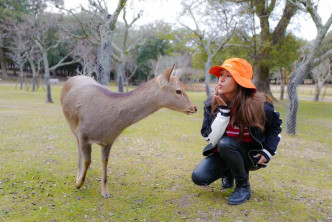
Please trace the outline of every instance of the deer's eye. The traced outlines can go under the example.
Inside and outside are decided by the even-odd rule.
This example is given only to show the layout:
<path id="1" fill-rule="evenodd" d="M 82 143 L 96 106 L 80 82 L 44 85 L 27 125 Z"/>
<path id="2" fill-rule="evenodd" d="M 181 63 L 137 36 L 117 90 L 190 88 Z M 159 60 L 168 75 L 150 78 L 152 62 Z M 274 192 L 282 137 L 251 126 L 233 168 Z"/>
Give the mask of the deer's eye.
<path id="1" fill-rule="evenodd" d="M 182 91 L 180 90 L 176 90 L 176 93 L 180 95 L 182 94 Z"/>

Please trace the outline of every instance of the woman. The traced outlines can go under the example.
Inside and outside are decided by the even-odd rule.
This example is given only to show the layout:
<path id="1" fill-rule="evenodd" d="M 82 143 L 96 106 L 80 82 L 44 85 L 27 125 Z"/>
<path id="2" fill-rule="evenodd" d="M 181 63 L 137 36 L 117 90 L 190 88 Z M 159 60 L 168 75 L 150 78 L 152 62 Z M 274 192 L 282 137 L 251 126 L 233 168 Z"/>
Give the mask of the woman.
<path id="1" fill-rule="evenodd" d="M 253 73 L 251 65 L 245 60 L 240 58 L 232 58 L 224 61 L 223 66 L 215 66 L 210 69 L 210 73 L 219 78 L 218 85 L 214 96 L 207 99 L 204 103 L 204 118 L 201 133 L 204 138 L 210 143 L 203 151 L 203 155 L 208 156 L 200 162 L 194 170 L 192 174 L 192 179 L 195 184 L 200 185 L 208 185 L 222 177 L 222 187 L 225 189 L 233 187 L 235 178 L 236 188 L 228 200 L 228 203 L 233 205 L 242 204 L 251 197 L 251 193 L 249 181 L 249 171 L 256 170 L 260 168 L 265 167 L 275 153 L 280 139 L 279 135 L 281 131 L 281 121 L 279 113 L 274 111 L 271 99 L 261 93 L 257 92 L 256 88 L 251 80 Z"/>

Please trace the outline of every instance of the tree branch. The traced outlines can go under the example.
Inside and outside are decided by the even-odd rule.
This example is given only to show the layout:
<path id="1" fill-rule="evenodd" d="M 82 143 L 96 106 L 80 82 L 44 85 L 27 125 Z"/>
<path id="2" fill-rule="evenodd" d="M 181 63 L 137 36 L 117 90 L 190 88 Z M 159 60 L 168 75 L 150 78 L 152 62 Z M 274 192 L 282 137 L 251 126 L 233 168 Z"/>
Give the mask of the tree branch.
<path id="1" fill-rule="evenodd" d="M 113 55 L 111 55 L 113 59 L 114 59 L 118 62 L 121 62 L 121 60 L 118 56 L 113 53 L 111 54 Z"/>
<path id="2" fill-rule="evenodd" d="M 110 25 L 110 29 L 113 30 L 115 28 L 115 24 L 119 15 L 121 11 L 125 5 L 127 1 L 128 0 L 119 0 L 118 5 L 116 9 L 111 17 L 109 24 Z"/>
<path id="3" fill-rule="evenodd" d="M 82 36 L 75 35 L 62 28 L 62 30 L 66 32 L 69 35 L 77 39 L 83 39 L 87 38 L 88 35 L 86 30 L 85 27 L 85 26 L 75 13 L 74 14 L 72 10 L 69 10 L 63 7 L 57 6 L 55 6 L 61 10 L 67 11 L 70 14 L 76 19 L 81 27 L 81 28 L 83 31 L 84 35 Z M 84 8 L 82 6 L 81 10 L 83 11 Z"/>
<path id="4" fill-rule="evenodd" d="M 275 7 L 276 0 L 272 0 L 268 7 L 267 6 L 267 10 L 266 10 L 268 15 L 270 15 L 273 10 Z"/>
<path id="5" fill-rule="evenodd" d="M 324 61 L 329 58 L 332 59 L 332 49 L 328 50 L 325 54 L 318 58 L 313 61 L 313 65 L 311 66 L 315 67 Z"/>
<path id="6" fill-rule="evenodd" d="M 119 53 L 123 52 L 122 51 L 122 49 L 115 44 L 113 40 L 112 43 L 111 42 L 113 49 L 114 49 Z"/>
<path id="7" fill-rule="evenodd" d="M 75 60 L 68 62 L 62 62 L 70 56 L 70 54 L 68 54 L 60 60 L 57 64 L 49 68 L 50 72 L 52 70 L 54 70 L 62 66 L 73 64 L 78 62 L 77 61 L 73 61 Z"/>
<path id="8" fill-rule="evenodd" d="M 284 9 L 283 14 L 278 23 L 272 34 L 273 38 L 273 43 L 275 44 L 279 43 L 280 44 L 283 42 L 284 38 L 280 38 L 280 36 L 285 36 L 286 29 L 291 19 L 295 14 L 297 10 L 297 7 L 288 1 L 287 1 Z"/>

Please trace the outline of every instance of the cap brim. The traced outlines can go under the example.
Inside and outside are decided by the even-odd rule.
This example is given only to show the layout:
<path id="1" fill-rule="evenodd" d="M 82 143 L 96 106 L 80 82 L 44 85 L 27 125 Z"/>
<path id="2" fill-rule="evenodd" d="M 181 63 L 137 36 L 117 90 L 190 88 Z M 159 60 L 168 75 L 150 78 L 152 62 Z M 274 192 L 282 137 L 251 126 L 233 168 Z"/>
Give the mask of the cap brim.
<path id="1" fill-rule="evenodd" d="M 220 73 L 223 68 L 224 67 L 218 66 L 214 66 L 210 68 L 209 73 L 214 75 L 219 78 L 220 77 Z"/>

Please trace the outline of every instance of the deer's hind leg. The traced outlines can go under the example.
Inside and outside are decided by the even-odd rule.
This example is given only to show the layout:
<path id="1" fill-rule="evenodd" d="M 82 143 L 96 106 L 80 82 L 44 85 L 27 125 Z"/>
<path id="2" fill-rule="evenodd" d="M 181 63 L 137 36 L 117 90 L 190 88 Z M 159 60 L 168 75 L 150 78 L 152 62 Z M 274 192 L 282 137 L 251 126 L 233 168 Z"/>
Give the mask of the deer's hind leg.
<path id="1" fill-rule="evenodd" d="M 79 157 L 78 170 L 76 184 L 76 188 L 78 189 L 83 185 L 86 175 L 88 169 L 91 162 L 91 144 L 88 143 L 82 139 L 78 138 L 78 151 Z"/>
<path id="2" fill-rule="evenodd" d="M 108 163 L 109 155 L 112 145 L 113 144 L 108 144 L 110 145 L 102 146 L 101 148 L 101 152 L 102 168 L 102 172 L 101 189 L 101 194 L 104 198 L 108 198 L 110 197 L 107 185 L 107 167 Z"/>
<path id="3" fill-rule="evenodd" d="M 80 175 L 82 171 L 82 154 L 81 150 L 79 146 L 79 141 L 77 137 L 76 136 L 77 141 L 78 153 L 78 169 L 77 173 L 76 182 L 77 183 L 80 177 Z"/>

